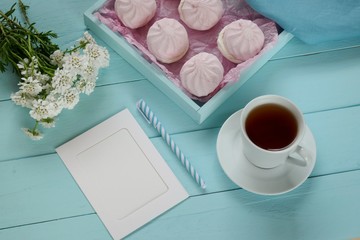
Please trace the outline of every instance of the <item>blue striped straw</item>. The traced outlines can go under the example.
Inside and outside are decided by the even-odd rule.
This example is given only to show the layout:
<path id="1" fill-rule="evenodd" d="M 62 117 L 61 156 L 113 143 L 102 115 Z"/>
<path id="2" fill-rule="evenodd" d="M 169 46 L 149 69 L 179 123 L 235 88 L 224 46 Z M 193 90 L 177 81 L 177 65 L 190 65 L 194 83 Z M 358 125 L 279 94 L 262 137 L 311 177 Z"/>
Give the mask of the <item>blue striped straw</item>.
<path id="1" fill-rule="evenodd" d="M 137 108 L 139 111 L 148 122 L 150 124 L 158 131 L 162 138 L 167 144 L 175 154 L 182 164 L 191 175 L 192 177 L 202 189 L 206 189 L 206 185 L 204 181 L 200 176 L 193 166 L 185 156 L 178 146 L 177 145 L 172 139 L 159 120 L 143 99 L 140 99 L 137 104 Z"/>

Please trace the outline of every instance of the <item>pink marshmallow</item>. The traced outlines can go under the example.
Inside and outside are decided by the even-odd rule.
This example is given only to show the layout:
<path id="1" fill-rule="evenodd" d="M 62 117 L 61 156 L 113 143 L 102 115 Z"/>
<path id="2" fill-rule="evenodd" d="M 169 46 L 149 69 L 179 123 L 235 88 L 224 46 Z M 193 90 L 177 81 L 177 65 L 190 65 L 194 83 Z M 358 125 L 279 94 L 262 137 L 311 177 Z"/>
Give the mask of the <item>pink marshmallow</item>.
<path id="1" fill-rule="evenodd" d="M 223 4 L 221 0 L 181 0 L 178 9 L 180 16 L 181 20 L 190 28 L 197 30 L 207 30 L 211 28 L 218 23 L 222 16 L 224 12 Z"/>
<path id="2" fill-rule="evenodd" d="M 134 29 L 141 27 L 148 23 L 154 16 L 157 8 L 155 0 L 116 0 L 114 4 L 115 11 L 117 15 L 121 21 L 125 26 L 129 28 Z"/>
<path id="3" fill-rule="evenodd" d="M 220 33 L 219 33 L 217 42 L 218 48 L 225 58 L 235 63 L 240 63 L 245 61 L 253 57 L 258 54 L 263 47 L 265 38 L 263 33 L 261 29 L 253 22 L 249 20 L 240 19 L 231 23 L 224 27 Z"/>
<path id="4" fill-rule="evenodd" d="M 180 24 L 177 20 L 170 18 L 162 18 L 154 23 L 150 28 L 147 34 L 147 45 L 149 50 L 160 62 L 167 63 L 172 63 L 177 61 L 185 55 L 189 48 L 189 41 L 187 32 L 183 25 Z"/>
<path id="5" fill-rule="evenodd" d="M 224 69 L 221 63 L 215 55 L 205 52 L 200 53 L 191 58 L 185 63 L 181 69 L 180 74 L 180 79 L 183 87 L 189 92 L 197 97 L 201 97 L 206 96 L 215 90 L 222 80 L 224 73 Z"/>

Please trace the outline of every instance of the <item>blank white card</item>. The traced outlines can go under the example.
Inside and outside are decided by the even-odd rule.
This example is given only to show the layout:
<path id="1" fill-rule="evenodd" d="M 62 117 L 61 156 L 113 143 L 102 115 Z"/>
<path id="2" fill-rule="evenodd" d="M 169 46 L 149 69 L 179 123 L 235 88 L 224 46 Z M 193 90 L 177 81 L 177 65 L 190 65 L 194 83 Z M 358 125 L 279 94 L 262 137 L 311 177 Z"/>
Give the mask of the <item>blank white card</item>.
<path id="1" fill-rule="evenodd" d="M 121 112 L 58 148 L 57 151 L 61 158 L 83 192 L 114 239 L 121 239 L 154 218 L 188 197 L 188 195 L 165 162 L 127 109 Z"/>

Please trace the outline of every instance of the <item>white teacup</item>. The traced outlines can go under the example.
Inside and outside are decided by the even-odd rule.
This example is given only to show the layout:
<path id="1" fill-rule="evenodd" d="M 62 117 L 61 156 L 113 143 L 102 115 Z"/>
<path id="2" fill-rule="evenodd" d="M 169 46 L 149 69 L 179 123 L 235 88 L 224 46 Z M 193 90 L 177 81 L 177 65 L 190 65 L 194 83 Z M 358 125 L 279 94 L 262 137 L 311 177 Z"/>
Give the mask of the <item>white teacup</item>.
<path id="1" fill-rule="evenodd" d="M 258 167 L 263 168 L 273 168 L 278 166 L 286 161 L 301 166 L 307 166 L 309 162 L 309 155 L 307 150 L 303 148 L 300 144 L 305 134 L 306 128 L 302 112 L 298 109 L 296 105 L 289 100 L 283 97 L 275 95 L 265 95 L 256 98 L 249 102 L 244 108 L 240 117 L 241 125 L 240 129 L 243 147 L 243 152 L 248 160 Z M 295 152 L 299 156 L 295 158 L 292 156 Z"/>

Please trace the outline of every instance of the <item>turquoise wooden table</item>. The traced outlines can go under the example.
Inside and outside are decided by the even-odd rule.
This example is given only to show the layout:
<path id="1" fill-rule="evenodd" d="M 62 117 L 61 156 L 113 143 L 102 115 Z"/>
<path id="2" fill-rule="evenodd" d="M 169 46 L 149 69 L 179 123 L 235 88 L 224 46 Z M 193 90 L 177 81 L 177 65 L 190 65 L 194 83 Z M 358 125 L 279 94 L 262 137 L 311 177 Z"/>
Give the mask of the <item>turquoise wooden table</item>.
<path id="1" fill-rule="evenodd" d="M 45 139 L 38 141 L 29 140 L 21 131 L 21 127 L 32 124 L 27 111 L 10 101 L 10 94 L 17 90 L 17 77 L 10 71 L 0 74 L 0 240 L 70 240 L 111 239 L 106 229 L 55 151 L 55 148 L 127 107 L 189 193 L 189 198 L 127 237 L 127 239 L 330 239 L 351 239 L 360 237 L 360 82 L 360 39 L 353 39 L 316 45 L 306 45 L 294 38 L 201 125 L 196 123 L 120 56 L 108 47 L 111 57 L 110 67 L 101 72 L 95 92 L 89 96 L 84 96 L 74 110 L 62 112 L 56 127 L 46 131 Z M 304 113 L 306 122 L 314 134 L 317 145 L 317 161 L 311 176 L 298 188 L 285 194 L 276 196 L 260 196 L 241 189 L 226 176 L 218 161 L 216 153 L 216 140 L 220 128 L 227 118 L 253 98 L 264 94 L 276 94 L 284 96 L 295 102 Z M 24 2 L 30 6 L 29 15 L 40 30 L 53 30 L 60 36 L 55 42 L 63 47 L 71 46 L 86 30 L 82 15 L 96 0 L 70 0 L 54 1 L 30 0 Z M 155 130 L 144 121 L 136 109 L 136 101 L 144 97 L 152 107 L 177 143 L 199 169 L 207 183 L 207 189 L 203 192 L 185 171 Z M 0 10 L 6 10 L 13 4 L 12 0 L 1 0 Z M 96 37 L 99 44 L 107 45 Z"/>

